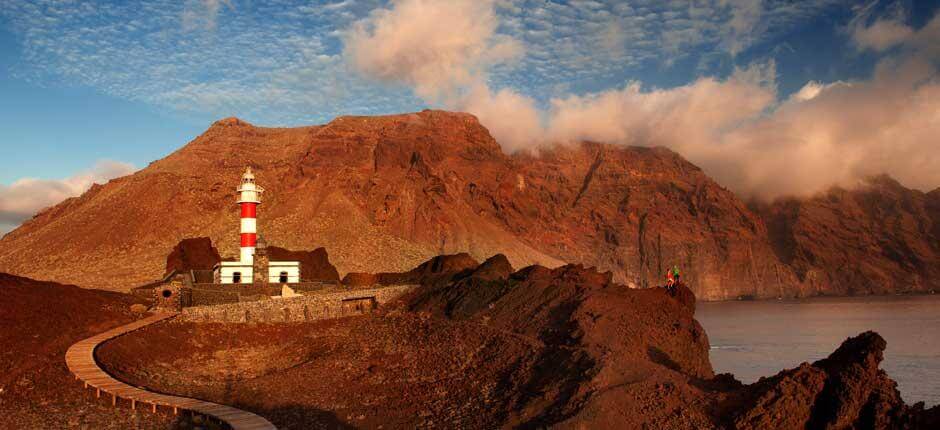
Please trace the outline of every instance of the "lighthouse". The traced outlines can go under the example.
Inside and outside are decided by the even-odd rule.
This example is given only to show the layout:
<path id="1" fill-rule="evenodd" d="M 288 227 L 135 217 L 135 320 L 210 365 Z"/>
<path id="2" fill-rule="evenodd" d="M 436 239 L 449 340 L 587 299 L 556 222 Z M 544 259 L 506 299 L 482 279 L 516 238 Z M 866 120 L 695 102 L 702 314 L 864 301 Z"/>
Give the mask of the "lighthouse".
<path id="1" fill-rule="evenodd" d="M 270 261 L 263 241 L 259 240 L 258 233 L 258 207 L 261 203 L 261 196 L 265 190 L 256 183 L 256 177 L 249 166 L 242 176 L 239 184 L 236 189 L 236 202 L 239 208 L 240 216 L 239 243 L 239 261 L 223 261 L 214 267 L 214 283 L 229 284 L 264 284 L 277 283 L 284 284 L 300 282 L 301 277 L 300 268 L 300 263 L 296 261 Z"/>
<path id="2" fill-rule="evenodd" d="M 249 166 L 242 177 L 241 182 L 237 190 L 237 202 L 240 208 L 240 262 L 251 265 L 253 262 L 257 241 L 257 208 L 261 201 L 261 195 L 265 190 L 256 184 L 254 175 Z"/>

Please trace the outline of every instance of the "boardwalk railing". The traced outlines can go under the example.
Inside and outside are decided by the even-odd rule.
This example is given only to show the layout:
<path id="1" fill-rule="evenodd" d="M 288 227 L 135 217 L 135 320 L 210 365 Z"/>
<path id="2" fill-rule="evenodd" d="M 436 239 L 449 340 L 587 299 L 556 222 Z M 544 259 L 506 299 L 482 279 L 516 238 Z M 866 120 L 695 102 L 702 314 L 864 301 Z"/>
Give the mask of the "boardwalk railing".
<path id="1" fill-rule="evenodd" d="M 225 422 L 234 430 L 276 430 L 276 427 L 265 419 L 255 414 L 232 407 L 195 399 L 156 393 L 132 386 L 114 378 L 99 367 L 94 355 L 96 347 L 106 341 L 154 323 L 175 317 L 177 313 L 160 313 L 113 329 L 81 341 L 71 346 L 66 353 L 66 362 L 69 369 L 77 379 L 83 381 L 86 388 L 90 386 L 94 388 L 98 397 L 105 393 L 112 396 L 112 405 L 116 405 L 119 398 L 130 400 L 132 409 L 136 409 L 138 403 L 149 404 L 154 413 L 159 406 L 171 408 L 175 414 L 180 410 L 186 410 L 213 417 Z"/>

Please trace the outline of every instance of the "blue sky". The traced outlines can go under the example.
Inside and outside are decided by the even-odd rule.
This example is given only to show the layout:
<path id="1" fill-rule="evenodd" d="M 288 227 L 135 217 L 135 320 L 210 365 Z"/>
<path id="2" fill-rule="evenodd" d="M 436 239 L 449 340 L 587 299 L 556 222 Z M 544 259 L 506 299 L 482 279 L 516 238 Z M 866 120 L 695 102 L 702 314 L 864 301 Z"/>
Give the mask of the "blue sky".
<path id="1" fill-rule="evenodd" d="M 446 100 L 415 93 L 409 79 L 381 79 L 351 65 L 344 48 L 354 24 L 376 19 L 376 10 L 393 9 L 396 4 L 378 0 L 278 1 L 216 0 L 159 0 L 135 2 L 0 0 L 0 146 L 6 162 L 0 173 L 0 187 L 9 187 L 26 177 L 56 180 L 86 173 L 103 159 L 140 167 L 171 152 L 201 133 L 213 120 L 233 115 L 259 125 L 300 125 L 325 122 L 338 115 L 395 113 L 433 107 L 454 108 Z M 723 0 L 696 2 L 649 0 L 640 1 L 574 0 L 569 1 L 501 0 L 492 3 L 494 34 L 486 34 L 488 40 L 509 39 L 516 48 L 511 60 L 487 63 L 479 77 L 492 92 L 507 88 L 546 110 L 554 100 L 615 90 L 636 82 L 644 92 L 687 86 L 704 77 L 726 80 L 739 70 L 758 64 L 771 64 L 775 100 L 783 102 L 809 82 L 832 83 L 870 79 L 877 64 L 900 49 L 859 49 L 852 29 L 886 19 L 916 31 L 927 24 L 939 8 L 937 1 L 797 1 Z M 430 0 L 401 0 L 420 8 L 435 3 Z"/>

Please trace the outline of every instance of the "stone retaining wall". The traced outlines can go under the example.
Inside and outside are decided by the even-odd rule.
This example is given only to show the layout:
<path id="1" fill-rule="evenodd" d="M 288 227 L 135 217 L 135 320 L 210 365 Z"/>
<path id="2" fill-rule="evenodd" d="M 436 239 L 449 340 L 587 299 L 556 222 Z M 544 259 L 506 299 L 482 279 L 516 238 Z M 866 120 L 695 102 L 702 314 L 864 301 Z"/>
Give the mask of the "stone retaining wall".
<path id="1" fill-rule="evenodd" d="M 300 322 L 340 317 L 368 313 L 375 306 L 384 304 L 418 287 L 414 285 L 401 285 L 318 293 L 307 293 L 299 297 L 276 298 L 248 302 L 232 303 L 210 306 L 200 306 L 184 308 L 177 320 L 191 322 L 214 322 L 237 323 L 272 322 Z"/>

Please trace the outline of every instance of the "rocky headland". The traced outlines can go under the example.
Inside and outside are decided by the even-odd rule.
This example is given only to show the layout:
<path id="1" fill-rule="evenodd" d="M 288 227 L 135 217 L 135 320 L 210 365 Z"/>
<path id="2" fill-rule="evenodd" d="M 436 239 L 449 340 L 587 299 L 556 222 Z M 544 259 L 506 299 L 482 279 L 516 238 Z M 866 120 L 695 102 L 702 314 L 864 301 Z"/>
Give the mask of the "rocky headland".
<path id="1" fill-rule="evenodd" d="M 166 321 L 105 343 L 96 353 L 101 364 L 118 378 L 149 389 L 228 404 L 260 414 L 282 428 L 525 428 L 802 429 L 806 428 L 931 429 L 940 424 L 940 406 L 906 405 L 890 377 L 879 366 L 888 343 L 876 333 L 866 332 L 847 340 L 830 357 L 744 385 L 728 374 L 715 375 L 708 358 L 708 337 L 694 317 L 696 298 L 687 287 L 634 289 L 614 281 L 613 274 L 574 264 L 552 269 L 536 265 L 515 269 L 507 257 L 498 253 L 480 263 L 466 253 L 436 256 L 408 271 L 354 276 L 390 284 L 415 282 L 421 286 L 368 315 L 290 324 L 231 324 Z M 1 313 L 6 328 L 2 334 L 4 379 L 0 383 L 0 424 L 24 427 L 177 428 L 191 425 L 168 416 L 114 408 L 81 388 L 65 368 L 63 354 L 70 343 L 136 318 L 131 306 L 141 302 L 131 296 L 0 275 Z M 185 240 L 166 260 L 174 265 L 196 265 L 214 261 L 211 242 Z M 327 268 L 328 259 L 316 263 Z"/>
<path id="2" fill-rule="evenodd" d="M 169 322 L 147 328 L 104 345 L 98 355 L 109 370 L 121 378 L 161 390 L 236 405 L 267 417 L 281 428 L 526 428 L 799 429 L 811 428 L 928 429 L 940 424 L 940 408 L 905 404 L 894 383 L 879 367 L 888 343 L 871 331 L 847 340 L 826 359 L 801 365 L 745 386 L 729 374 L 715 375 L 708 358 L 708 336 L 694 318 L 695 296 L 688 288 L 632 289 L 613 281 L 613 275 L 578 265 L 567 265 L 552 269 L 535 265 L 516 270 L 502 254 L 476 264 L 467 254 L 437 256 L 410 271 L 371 276 L 391 282 L 418 282 L 422 286 L 372 315 L 294 324 L 217 324 Z M 175 345 L 154 350 L 153 345 Z"/>

